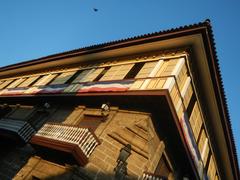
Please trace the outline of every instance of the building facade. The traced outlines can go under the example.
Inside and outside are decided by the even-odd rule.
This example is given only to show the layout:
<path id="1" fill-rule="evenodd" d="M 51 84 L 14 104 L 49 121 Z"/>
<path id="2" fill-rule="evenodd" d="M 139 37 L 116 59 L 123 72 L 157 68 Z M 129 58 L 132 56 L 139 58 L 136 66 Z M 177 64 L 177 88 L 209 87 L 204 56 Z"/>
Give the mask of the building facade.
<path id="1" fill-rule="evenodd" d="M 113 42 L 88 47 L 49 56 L 0 68 L 0 136 L 1 140 L 0 161 L 0 179 L 145 179 L 214 179 L 239 179 L 239 171 L 236 153 L 226 101 L 216 54 L 210 22 L 206 21 L 198 24 Z"/>

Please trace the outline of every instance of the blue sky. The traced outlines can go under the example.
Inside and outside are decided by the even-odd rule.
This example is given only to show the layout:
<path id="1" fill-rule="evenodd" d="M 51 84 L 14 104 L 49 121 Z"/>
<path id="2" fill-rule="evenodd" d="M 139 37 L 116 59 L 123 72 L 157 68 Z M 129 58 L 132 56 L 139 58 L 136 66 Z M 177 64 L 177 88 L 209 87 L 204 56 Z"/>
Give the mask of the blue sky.
<path id="1" fill-rule="evenodd" d="M 154 0 L 71 0 L 43 0 L 39 1 L 27 0 L 0 0 L 0 66 L 4 66 L 15 63 L 69 50 L 100 43 L 139 35 L 190 24 L 205 20 L 207 17 L 211 20 L 213 28 L 218 56 L 220 63 L 225 90 L 228 102 L 232 125 L 238 152 L 240 155 L 240 98 L 239 93 L 240 87 L 240 83 L 238 79 L 240 62 L 237 55 L 239 48 L 240 37 L 238 34 L 240 31 L 240 1 L 236 0 L 203 0 L 199 1 L 179 0 L 172 1 Z M 98 8 L 97 12 L 93 11 L 93 8 Z"/>

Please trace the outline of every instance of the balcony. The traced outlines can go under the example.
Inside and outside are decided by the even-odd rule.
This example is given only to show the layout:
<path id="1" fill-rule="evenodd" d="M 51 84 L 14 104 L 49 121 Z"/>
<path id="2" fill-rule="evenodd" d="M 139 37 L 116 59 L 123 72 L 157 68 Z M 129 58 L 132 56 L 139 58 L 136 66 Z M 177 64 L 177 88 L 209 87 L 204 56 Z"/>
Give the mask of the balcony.
<path id="1" fill-rule="evenodd" d="M 16 140 L 14 141 L 19 141 L 25 143 L 27 143 L 31 138 L 35 132 L 34 128 L 27 122 L 19 120 L 15 120 L 6 118 L 2 118 L 0 121 L 0 132 L 1 136 L 3 136 L 9 139 Z"/>
<path id="2" fill-rule="evenodd" d="M 142 178 L 142 180 L 166 180 L 169 179 L 163 176 L 158 175 L 146 172 L 144 172 Z"/>
<path id="3" fill-rule="evenodd" d="M 95 135 L 95 134 L 91 132 L 88 128 L 82 128 L 82 127 L 66 125 L 54 123 L 46 123 L 32 138 L 29 142 L 33 145 L 36 145 L 51 149 L 56 150 L 67 153 L 70 153 L 80 165 L 85 165 L 88 161 L 88 159 L 91 154 L 97 145 L 101 144 Z"/>

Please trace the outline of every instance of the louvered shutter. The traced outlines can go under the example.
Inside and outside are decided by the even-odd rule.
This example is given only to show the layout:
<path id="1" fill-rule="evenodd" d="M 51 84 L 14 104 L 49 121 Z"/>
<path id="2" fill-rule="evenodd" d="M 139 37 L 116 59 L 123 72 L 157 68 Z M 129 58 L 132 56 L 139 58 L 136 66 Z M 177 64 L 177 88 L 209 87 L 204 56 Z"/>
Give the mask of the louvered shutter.
<path id="1" fill-rule="evenodd" d="M 0 89 L 3 89 L 4 88 L 12 82 L 13 82 L 13 79 L 9 80 L 7 80 L 3 82 L 0 86 Z"/>
<path id="2" fill-rule="evenodd" d="M 46 75 L 39 79 L 34 85 L 35 86 L 43 86 L 48 84 L 51 80 L 57 76 L 57 74 L 50 74 Z"/>
<path id="3" fill-rule="evenodd" d="M 216 172 L 216 168 L 214 163 L 213 156 L 211 155 L 208 168 L 207 175 L 208 173 L 208 178 L 211 180 L 215 178 Z"/>
<path id="4" fill-rule="evenodd" d="M 85 82 L 90 82 L 95 80 L 100 73 L 103 73 L 101 72 L 105 69 L 103 68 L 98 68 L 96 69 L 92 70 L 94 71 L 89 72 L 87 76 L 85 76 L 84 81 Z"/>
<path id="5" fill-rule="evenodd" d="M 72 72 L 68 72 L 62 73 L 57 77 L 50 83 L 51 85 L 58 84 L 63 84 L 67 82 L 76 72 L 77 71 L 70 71 Z"/>
<path id="6" fill-rule="evenodd" d="M 198 145 L 199 151 L 200 151 L 201 157 L 203 161 L 204 165 L 206 165 L 207 160 L 209 152 L 209 148 L 208 139 L 206 136 L 206 134 L 204 130 L 203 130 L 200 137 Z"/>
<path id="7" fill-rule="evenodd" d="M 148 62 L 144 64 L 144 65 L 136 76 L 135 78 L 137 79 L 138 78 L 145 78 L 149 76 L 152 71 L 157 64 L 159 62 L 155 61 L 153 62 Z M 142 80 L 136 80 L 133 84 L 130 89 L 140 89 L 140 88 L 144 82 L 144 79 Z"/>
<path id="8" fill-rule="evenodd" d="M 135 64 L 128 64 L 124 65 L 120 65 L 111 67 L 103 76 L 100 80 L 101 81 L 116 80 L 120 80 L 124 79 L 124 78 L 134 65 Z"/>
<path id="9" fill-rule="evenodd" d="M 33 76 L 26 79 L 26 80 L 21 83 L 18 87 L 27 87 L 31 84 L 40 77 L 38 76 Z"/>
<path id="10" fill-rule="evenodd" d="M 7 88 L 15 88 L 16 87 L 26 79 L 27 78 L 21 78 L 16 80 L 6 87 Z"/>
<path id="11" fill-rule="evenodd" d="M 84 70 L 74 79 L 72 83 L 87 82 L 85 81 L 86 77 L 87 76 L 93 72 L 95 70 L 93 69 L 87 69 L 89 70 Z"/>
<path id="12" fill-rule="evenodd" d="M 197 141 L 202 125 L 202 119 L 199 108 L 197 103 L 196 101 L 190 117 L 189 119 L 191 127 L 193 131 L 196 142 Z"/>

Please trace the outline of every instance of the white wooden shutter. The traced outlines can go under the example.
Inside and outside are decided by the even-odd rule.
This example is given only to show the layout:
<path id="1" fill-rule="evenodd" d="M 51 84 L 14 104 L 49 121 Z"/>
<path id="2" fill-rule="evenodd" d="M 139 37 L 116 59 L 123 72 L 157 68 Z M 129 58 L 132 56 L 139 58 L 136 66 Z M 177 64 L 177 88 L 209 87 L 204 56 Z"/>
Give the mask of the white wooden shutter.
<path id="1" fill-rule="evenodd" d="M 72 71 L 70 72 L 66 72 L 62 73 L 58 76 L 50 83 L 51 85 L 58 84 L 63 84 L 67 82 L 76 72 L 77 71 Z"/>

